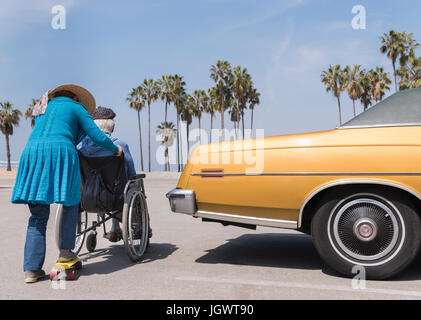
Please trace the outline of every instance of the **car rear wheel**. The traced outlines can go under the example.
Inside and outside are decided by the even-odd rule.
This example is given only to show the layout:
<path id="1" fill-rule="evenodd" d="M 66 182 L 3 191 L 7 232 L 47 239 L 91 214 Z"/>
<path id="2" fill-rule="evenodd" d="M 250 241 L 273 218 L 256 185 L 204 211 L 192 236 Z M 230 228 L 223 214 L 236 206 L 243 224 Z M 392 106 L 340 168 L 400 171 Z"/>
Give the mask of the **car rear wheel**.
<path id="1" fill-rule="evenodd" d="M 362 191 L 345 191 L 328 194 L 322 201 L 312 220 L 312 235 L 316 249 L 324 261 L 332 268 L 345 276 L 352 277 L 356 275 L 353 271 L 355 266 L 360 266 L 364 268 L 365 274 L 368 279 L 384 279 L 396 275 L 408 266 L 413 260 L 419 251 L 421 238 L 421 221 L 409 198 L 401 193 L 390 191 L 381 191 L 377 189 L 372 188 Z"/>

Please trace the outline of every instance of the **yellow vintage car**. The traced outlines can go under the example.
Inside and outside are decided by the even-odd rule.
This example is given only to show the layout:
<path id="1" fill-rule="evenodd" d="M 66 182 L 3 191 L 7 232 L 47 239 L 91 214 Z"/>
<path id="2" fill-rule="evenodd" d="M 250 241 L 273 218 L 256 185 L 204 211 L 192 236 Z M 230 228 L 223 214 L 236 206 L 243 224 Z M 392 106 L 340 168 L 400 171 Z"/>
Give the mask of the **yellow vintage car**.
<path id="1" fill-rule="evenodd" d="M 421 89 L 413 89 L 394 94 L 336 129 L 328 131 L 225 142 L 199 146 L 194 149 L 175 189 L 166 194 L 173 212 L 188 214 L 206 221 L 220 222 L 224 225 L 233 225 L 251 228 L 261 226 L 294 229 L 311 235 L 319 255 L 329 266 L 345 276 L 351 277 L 363 271 L 368 279 L 383 279 L 396 275 L 407 267 L 418 253 L 421 241 Z"/>

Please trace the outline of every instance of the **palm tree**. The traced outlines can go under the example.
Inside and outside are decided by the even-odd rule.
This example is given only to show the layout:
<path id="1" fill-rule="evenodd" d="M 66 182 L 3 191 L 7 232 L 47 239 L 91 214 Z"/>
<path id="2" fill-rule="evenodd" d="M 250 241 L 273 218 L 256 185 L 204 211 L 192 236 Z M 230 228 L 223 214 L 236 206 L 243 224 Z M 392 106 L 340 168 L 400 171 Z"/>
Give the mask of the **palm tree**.
<path id="1" fill-rule="evenodd" d="M 138 86 L 140 87 L 133 88 L 126 99 L 127 102 L 129 102 L 129 107 L 137 111 L 138 119 L 139 140 L 140 142 L 140 155 L 141 171 L 144 171 L 143 158 L 142 134 L 141 125 L 141 120 L 140 115 L 141 111 L 145 106 L 145 101 L 141 99 L 144 95 L 142 87 Z"/>
<path id="2" fill-rule="evenodd" d="M 186 83 L 183 81 L 183 77 L 176 74 L 173 77 L 172 98 L 177 115 L 177 130 L 176 128 L 177 134 L 177 164 L 178 172 L 182 171 L 181 170 L 181 163 L 183 163 L 182 154 L 182 146 L 180 143 L 181 140 L 180 137 L 181 134 L 179 128 L 179 124 L 181 119 L 181 115 L 183 107 L 183 98 L 185 95 L 185 87 Z"/>
<path id="3" fill-rule="evenodd" d="M 256 90 L 258 89 L 253 88 L 250 93 L 249 96 L 249 108 L 251 111 L 251 124 L 250 128 L 252 131 L 253 127 L 253 122 L 254 108 L 255 106 L 260 104 L 260 93 Z"/>
<path id="4" fill-rule="evenodd" d="M 412 38 L 414 34 L 408 34 L 405 32 L 400 33 L 392 30 L 387 35 L 386 33 L 381 37 L 380 37 L 382 45 L 380 48 L 381 54 L 386 54 L 388 58 L 392 61 L 394 81 L 395 81 L 395 88 L 396 92 L 399 90 L 398 87 L 396 63 L 399 57 L 400 66 L 404 66 L 410 57 L 414 57 L 415 53 L 415 49 L 420 45 Z"/>
<path id="5" fill-rule="evenodd" d="M 212 64 L 210 71 L 211 75 L 211 79 L 216 83 L 220 109 L 219 111 L 221 114 L 221 119 L 222 141 L 226 140 L 225 139 L 225 135 L 224 114 L 226 106 L 227 94 L 230 95 L 231 91 L 226 89 L 229 89 L 231 85 L 232 72 L 230 63 L 227 61 L 218 60 L 216 66 Z"/>
<path id="6" fill-rule="evenodd" d="M 183 107 L 182 111 L 181 116 L 182 121 L 185 121 L 187 125 L 187 152 L 188 154 L 190 150 L 189 145 L 189 129 L 192 122 L 192 120 L 194 113 L 194 109 L 195 103 L 193 97 L 189 95 L 185 95 L 183 99 Z"/>
<path id="7" fill-rule="evenodd" d="M 206 92 L 207 91 L 201 90 L 202 91 L 201 104 L 201 114 L 207 110 L 209 101 L 209 98 Z M 199 119 L 199 130 L 200 128 L 200 117 Z M 209 143 L 207 139 L 206 143 Z"/>
<path id="8" fill-rule="evenodd" d="M 360 99 L 363 89 L 360 79 L 364 71 L 362 70 L 360 65 L 355 65 L 351 68 L 353 69 L 347 68 L 348 72 L 348 85 L 347 92 L 349 96 L 349 97 L 353 102 L 353 111 L 354 117 L 356 116 L 356 112 L 355 101 Z"/>
<path id="9" fill-rule="evenodd" d="M 240 138 L 238 137 L 239 123 L 241 119 L 241 113 L 237 105 L 235 103 L 229 111 L 229 113 L 231 116 L 231 120 L 234 124 L 236 139 Z"/>
<path id="10" fill-rule="evenodd" d="M 163 122 L 158 127 L 157 134 L 161 136 L 161 143 L 165 148 L 165 160 L 164 171 L 171 171 L 170 169 L 170 165 L 168 153 L 168 148 L 172 146 L 174 142 L 174 140 L 176 136 L 176 130 L 173 123 Z"/>
<path id="11" fill-rule="evenodd" d="M 327 71 L 323 71 L 321 76 L 322 82 L 326 87 L 326 91 L 328 92 L 332 91 L 333 95 L 337 98 L 338 105 L 339 121 L 340 126 L 342 123 L 341 109 L 340 96 L 341 92 L 345 90 L 347 85 L 347 80 L 345 75 L 344 70 L 342 70 L 340 65 L 331 66 L 331 65 Z"/>
<path id="12" fill-rule="evenodd" d="M 140 87 L 139 94 L 143 104 L 147 104 L 148 108 L 148 171 L 151 172 L 151 108 L 150 110 L 151 103 L 155 102 L 158 98 L 160 93 L 158 84 L 154 80 L 150 79 L 145 79 Z"/>
<path id="13" fill-rule="evenodd" d="M 27 119 L 31 119 L 31 128 L 33 128 L 35 124 L 35 117 L 33 115 L 33 108 L 37 103 L 38 101 L 36 99 L 32 99 L 32 102 L 28 107 L 24 114 L 24 118 Z"/>
<path id="14" fill-rule="evenodd" d="M 193 112 L 194 116 L 198 118 L 200 144 L 202 143 L 201 132 L 201 122 L 202 112 L 203 112 L 208 100 L 208 96 L 204 90 L 195 90 L 192 97 L 194 102 L 193 107 Z"/>
<path id="15" fill-rule="evenodd" d="M 9 136 L 13 134 L 13 130 L 14 126 L 19 126 L 20 116 L 23 115 L 21 111 L 17 109 L 13 109 L 13 105 L 9 102 L 5 102 L 0 104 L 0 131 L 5 135 L 6 143 L 7 165 L 7 171 L 11 171 L 11 158 L 10 151 Z"/>
<path id="16" fill-rule="evenodd" d="M 421 45 L 413 39 L 413 33 L 407 34 L 405 31 L 401 33 L 403 39 L 404 45 L 404 49 L 403 53 L 400 58 L 400 65 L 403 66 L 408 62 L 409 58 L 415 58 L 415 49 L 416 49 Z"/>
<path id="17" fill-rule="evenodd" d="M 359 79 L 360 87 L 361 85 L 362 91 L 360 97 L 360 101 L 364 108 L 365 112 L 372 103 L 371 96 L 371 90 L 372 84 L 371 73 L 366 73 L 368 72 L 363 71 Z"/>
<path id="18" fill-rule="evenodd" d="M 217 92 L 216 88 L 211 88 L 209 89 L 208 90 L 208 100 L 204 110 L 206 113 L 210 114 L 211 119 L 210 138 L 210 143 L 212 143 L 213 120 L 213 119 L 218 108 L 218 100 L 216 90 Z"/>
<path id="19" fill-rule="evenodd" d="M 163 75 L 161 79 L 162 80 L 158 80 L 158 84 L 160 87 L 160 96 L 161 100 L 165 101 L 165 110 L 164 123 L 168 122 L 167 121 L 167 117 L 168 105 L 172 102 L 173 98 L 173 83 L 174 79 L 173 76 Z"/>
<path id="20" fill-rule="evenodd" d="M 388 73 L 384 72 L 384 71 L 383 67 L 376 67 L 376 69 L 374 70 L 370 70 L 370 76 L 372 81 L 371 94 L 371 98 L 377 102 L 375 103 L 377 103 L 383 99 L 386 90 L 390 90 L 390 87 L 389 87 L 392 82 L 388 77 Z"/>
<path id="21" fill-rule="evenodd" d="M 418 58 L 414 57 L 410 57 L 405 65 L 400 68 L 397 72 L 401 79 L 399 84 L 400 90 L 402 90 L 421 87 L 421 57 Z"/>
<path id="22" fill-rule="evenodd" d="M 386 33 L 381 37 L 380 37 L 382 45 L 380 48 L 380 52 L 387 55 L 387 56 L 392 62 L 395 85 L 395 89 L 397 93 L 398 89 L 397 80 L 396 64 L 398 57 L 403 54 L 404 49 L 404 45 L 403 40 L 401 34 L 393 30 L 391 30 L 388 35 Z"/>
<path id="23" fill-rule="evenodd" d="M 239 115 L 242 121 L 242 127 L 243 139 L 244 137 L 244 111 L 247 107 L 247 102 L 249 98 L 249 94 L 252 88 L 252 84 L 251 77 L 247 72 L 246 68 L 243 69 L 241 66 L 236 66 L 233 71 L 233 79 L 232 83 L 234 99 L 234 104 L 237 110 L 236 110 L 232 113 L 232 117 L 237 118 L 236 115 L 237 111 L 239 112 Z M 237 128 L 239 127 L 237 123 Z"/>

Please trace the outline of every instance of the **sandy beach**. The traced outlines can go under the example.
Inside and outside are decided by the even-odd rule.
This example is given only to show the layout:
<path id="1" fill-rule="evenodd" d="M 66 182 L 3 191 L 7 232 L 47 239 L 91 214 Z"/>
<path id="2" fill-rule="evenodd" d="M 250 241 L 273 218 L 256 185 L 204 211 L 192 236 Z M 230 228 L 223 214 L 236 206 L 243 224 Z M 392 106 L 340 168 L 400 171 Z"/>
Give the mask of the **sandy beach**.
<path id="1" fill-rule="evenodd" d="M 175 172 L 162 172 L 159 171 L 155 172 L 149 172 L 151 173 L 146 172 L 147 177 L 158 179 L 161 178 L 165 179 L 169 178 L 176 179 L 180 176 L 181 173 Z M 17 168 L 12 169 L 12 171 L 8 171 L 4 168 L 0 168 L 0 180 L 14 180 L 16 177 L 17 172 Z"/>
<path id="2" fill-rule="evenodd" d="M 12 169 L 12 171 L 8 171 L 4 168 L 0 168 L 0 179 L 9 179 L 7 180 L 13 179 L 13 181 L 16 177 L 17 172 L 17 168 Z"/>

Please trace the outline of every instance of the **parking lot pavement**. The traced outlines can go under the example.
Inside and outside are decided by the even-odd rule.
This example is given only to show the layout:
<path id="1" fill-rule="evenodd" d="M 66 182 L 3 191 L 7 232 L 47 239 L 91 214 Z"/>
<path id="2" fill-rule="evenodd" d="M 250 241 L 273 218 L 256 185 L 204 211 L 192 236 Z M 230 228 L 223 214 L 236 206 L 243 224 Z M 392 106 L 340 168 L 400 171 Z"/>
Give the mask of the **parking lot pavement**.
<path id="1" fill-rule="evenodd" d="M 186 215 L 174 214 L 170 212 L 165 193 L 175 186 L 177 179 L 162 175 L 146 179 L 145 183 L 153 233 L 150 249 L 141 263 L 134 264 L 127 258 L 122 241 L 114 245 L 101 237 L 103 231 L 99 230 L 97 250 L 90 254 L 84 248 L 80 255 L 84 264 L 80 277 L 75 281 L 54 287 L 49 280 L 30 285 L 24 284 L 22 266 L 26 226 L 29 213 L 27 206 L 10 204 L 12 180 L 0 180 L 0 222 L 2 231 L 0 269 L 0 299 L 236 299 L 421 299 L 421 258 L 417 259 L 413 265 L 396 279 L 385 281 L 367 281 L 364 289 L 353 289 L 353 280 L 343 278 L 325 266 L 317 254 L 310 237 L 297 232 L 270 228 L 259 228 L 255 231 L 234 227 L 227 227 L 214 223 L 205 223 Z M 44 268 L 48 273 L 58 255 L 54 239 L 54 220 L 55 206 L 53 206 L 47 232 L 47 254 Z"/>

